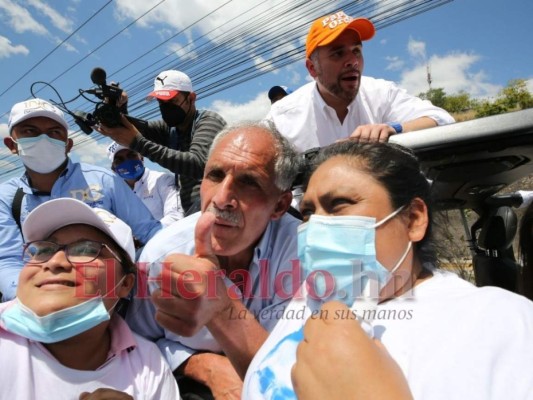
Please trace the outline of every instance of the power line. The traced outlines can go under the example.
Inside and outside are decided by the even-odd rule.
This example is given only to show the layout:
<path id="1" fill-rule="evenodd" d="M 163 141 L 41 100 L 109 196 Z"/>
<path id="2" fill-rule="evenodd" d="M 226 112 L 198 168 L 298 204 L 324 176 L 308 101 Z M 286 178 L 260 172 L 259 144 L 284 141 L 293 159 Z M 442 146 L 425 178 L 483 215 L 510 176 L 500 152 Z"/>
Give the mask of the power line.
<path id="1" fill-rule="evenodd" d="M 414 2 L 410 0 L 383 0 L 377 3 L 373 0 L 326 2 L 318 0 L 283 0 L 271 6 L 269 1 L 251 5 L 232 18 L 233 25 L 226 23 L 216 26 L 193 39 L 189 46 L 195 50 L 191 57 L 187 52 L 189 48 L 183 48 L 180 52 L 166 55 L 144 66 L 140 63 L 140 59 L 174 38 L 187 32 L 192 32 L 192 28 L 231 2 L 229 0 L 169 37 L 152 46 L 150 50 L 142 52 L 139 56 L 133 55 L 132 60 L 112 73 L 122 73 L 127 66 L 140 65 L 136 71 L 121 78 L 121 83 L 130 82 L 124 88 L 128 91 L 130 114 L 143 119 L 151 119 L 160 115 L 156 104 L 144 102 L 145 95 L 151 88 L 154 76 L 163 69 L 179 69 L 187 73 L 194 83 L 195 92 L 203 99 L 240 84 L 304 59 L 304 47 L 302 39 L 307 33 L 310 22 L 319 17 L 342 9 L 349 15 L 364 15 L 373 21 L 377 29 L 382 29 L 387 26 L 449 2 L 453 0 L 425 0 Z M 72 137 L 77 140 L 76 149 L 82 149 L 94 140 L 98 142 L 105 138 L 96 132 L 90 138 L 77 130 Z M 94 53 L 163 2 L 163 0 L 94 49 L 90 54 Z M 78 106 L 86 111 L 93 106 L 86 102 Z M 81 60 L 60 75 L 61 76 L 80 63 Z M 1 162 L 12 156 L 0 157 Z"/>
<path id="2" fill-rule="evenodd" d="M 113 35 L 83 57 L 60 74 L 51 80 L 49 83 L 53 83 L 54 82 L 61 77 L 78 65 L 83 61 L 103 47 L 117 37 L 126 30 L 153 10 L 166 1 L 167 0 L 162 0 L 144 13 L 139 17 L 127 25 L 122 29 Z M 39 91 L 35 92 L 38 93 Z"/>
<path id="3" fill-rule="evenodd" d="M 85 26 L 89 22 L 95 17 L 110 4 L 114 0 L 110 0 L 105 4 L 98 10 L 94 13 L 77 28 L 57 45 L 56 47 L 49 52 L 43 57 L 20 77 L 2 92 L 0 95 L 1 97 L 3 95 L 12 88 L 23 79 L 32 71 L 38 66 L 66 42 L 75 34 Z"/>

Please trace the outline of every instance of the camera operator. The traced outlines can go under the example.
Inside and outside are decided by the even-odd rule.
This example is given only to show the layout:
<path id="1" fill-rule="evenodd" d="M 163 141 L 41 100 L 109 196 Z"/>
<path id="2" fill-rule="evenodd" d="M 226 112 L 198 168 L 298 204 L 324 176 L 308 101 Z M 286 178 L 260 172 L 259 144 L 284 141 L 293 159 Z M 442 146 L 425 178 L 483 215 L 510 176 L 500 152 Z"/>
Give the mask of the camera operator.
<path id="1" fill-rule="evenodd" d="M 202 178 L 209 148 L 215 136 L 226 124 L 225 120 L 215 112 L 207 110 L 197 110 L 195 105 L 196 97 L 190 78 L 182 72 L 174 70 L 162 71 L 154 80 L 154 90 L 148 95 L 147 100 L 158 99 L 162 120 L 150 121 L 147 127 L 138 129 L 123 117 L 121 123 L 125 126 L 109 127 L 102 124 L 96 129 L 102 134 L 110 137 L 118 143 L 128 147 L 175 173 L 176 186 L 180 187 L 180 198 L 184 210 L 189 210 L 194 203 L 198 204 L 200 183 Z"/>

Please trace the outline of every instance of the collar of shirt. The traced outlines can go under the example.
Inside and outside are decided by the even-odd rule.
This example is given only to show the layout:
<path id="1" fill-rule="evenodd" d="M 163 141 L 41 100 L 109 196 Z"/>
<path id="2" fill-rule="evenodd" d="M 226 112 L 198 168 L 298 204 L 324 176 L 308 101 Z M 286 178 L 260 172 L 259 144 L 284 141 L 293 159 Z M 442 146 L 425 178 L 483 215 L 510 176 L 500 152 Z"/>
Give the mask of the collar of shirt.
<path id="1" fill-rule="evenodd" d="M 146 166 L 143 174 L 141 178 L 135 182 L 133 190 L 136 192 L 138 192 L 145 184 L 148 178 L 148 176 L 150 171 Z"/>
<path id="2" fill-rule="evenodd" d="M 259 242 L 256 246 L 254 250 L 254 256 L 250 265 L 250 266 L 259 264 L 259 260 L 263 259 L 267 259 L 271 257 L 272 249 L 271 242 L 272 230 L 272 226 L 275 221 L 269 221 L 269 222 Z"/>
<path id="3" fill-rule="evenodd" d="M 131 351 L 138 345 L 134 337 L 132 332 L 125 322 L 121 317 L 117 315 L 113 315 L 110 322 L 111 339 L 111 343 L 106 362 L 124 351 Z"/>
<path id="4" fill-rule="evenodd" d="M 29 176 L 26 171 L 20 179 L 24 193 L 29 194 L 33 194 L 39 196 L 45 195 L 48 196 L 52 193 L 48 192 L 43 192 L 35 190 L 30 184 Z M 66 167 L 61 173 L 58 179 L 64 177 L 67 179 L 73 174 L 74 168 L 72 168 L 73 161 L 68 157 L 67 158 L 68 162 Z"/>
<path id="5" fill-rule="evenodd" d="M 323 110 L 333 118 L 338 121 L 337 115 L 335 109 L 327 104 L 324 100 L 319 91 L 318 86 L 315 81 L 315 84 L 312 93 L 314 104 Z M 356 103 L 357 95 L 352 102 L 351 102 L 347 108 L 348 110 L 348 114 L 350 114 L 354 108 Z"/>

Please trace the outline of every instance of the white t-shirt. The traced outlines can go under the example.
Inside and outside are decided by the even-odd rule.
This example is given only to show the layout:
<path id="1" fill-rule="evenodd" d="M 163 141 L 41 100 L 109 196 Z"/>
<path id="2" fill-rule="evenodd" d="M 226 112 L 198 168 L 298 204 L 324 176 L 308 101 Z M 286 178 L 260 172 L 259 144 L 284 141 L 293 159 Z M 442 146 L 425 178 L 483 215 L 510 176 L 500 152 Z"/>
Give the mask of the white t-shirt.
<path id="1" fill-rule="evenodd" d="M 183 218 L 184 214 L 178 190 L 175 185 L 175 179 L 173 174 L 156 171 L 145 168 L 145 172 L 139 180 L 135 182 L 133 190 L 135 194 L 139 197 L 151 213 L 153 217 L 161 222 L 163 226 L 167 226 L 176 221 Z"/>
<path id="2" fill-rule="evenodd" d="M 373 324 L 374 336 L 380 339 L 405 374 L 414 398 L 438 400 L 461 399 L 497 400 L 506 399 L 533 399 L 533 303 L 525 298 L 495 287 L 478 288 L 450 273 L 437 271 L 433 277 L 415 287 L 414 292 L 379 305 Z M 244 384 L 243 399 L 295 399 L 290 378 L 290 370 L 295 361 L 295 350 L 302 337 L 301 328 L 311 312 L 305 299 L 294 299 L 288 307 L 285 314 L 254 358 L 248 369 Z"/>
<path id="3" fill-rule="evenodd" d="M 428 117 L 436 121 L 439 126 L 455 122 L 448 112 L 434 105 L 430 102 L 408 94 L 405 90 L 398 87 L 392 82 L 363 76 L 358 94 L 348 108 L 348 113 L 342 124 L 339 120 L 334 109 L 326 104 L 317 89 L 315 82 L 310 82 L 274 104 L 266 118 L 273 121 L 278 130 L 301 152 L 317 147 L 322 147 L 333 143 L 337 140 L 348 138 L 359 125 L 385 123 L 402 123 L 422 117 Z"/>
<path id="4" fill-rule="evenodd" d="M 156 345 L 133 333 L 119 316 L 114 316 L 110 322 L 111 336 L 111 347 L 106 362 L 96 370 L 91 371 L 71 369 L 58 362 L 42 344 L 11 333 L 0 327 L 0 395 L 0 399 L 33 399 L 76 400 L 82 392 L 92 392 L 100 388 L 109 388 L 128 393 L 137 400 L 171 399 L 179 399 L 179 391 L 174 377 L 159 351 Z M 10 303 L 3 303 L 1 308 L 5 309 Z"/>

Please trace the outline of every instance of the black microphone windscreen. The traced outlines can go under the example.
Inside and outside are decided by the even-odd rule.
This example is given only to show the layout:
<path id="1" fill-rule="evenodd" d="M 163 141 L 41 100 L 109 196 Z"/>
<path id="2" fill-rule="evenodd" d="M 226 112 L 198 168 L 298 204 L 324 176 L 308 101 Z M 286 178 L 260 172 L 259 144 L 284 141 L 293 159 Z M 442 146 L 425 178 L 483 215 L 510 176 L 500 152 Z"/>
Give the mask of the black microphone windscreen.
<path id="1" fill-rule="evenodd" d="M 97 67 L 92 70 L 91 75 L 90 77 L 93 83 L 102 86 L 106 85 L 106 71 L 99 67 Z"/>

